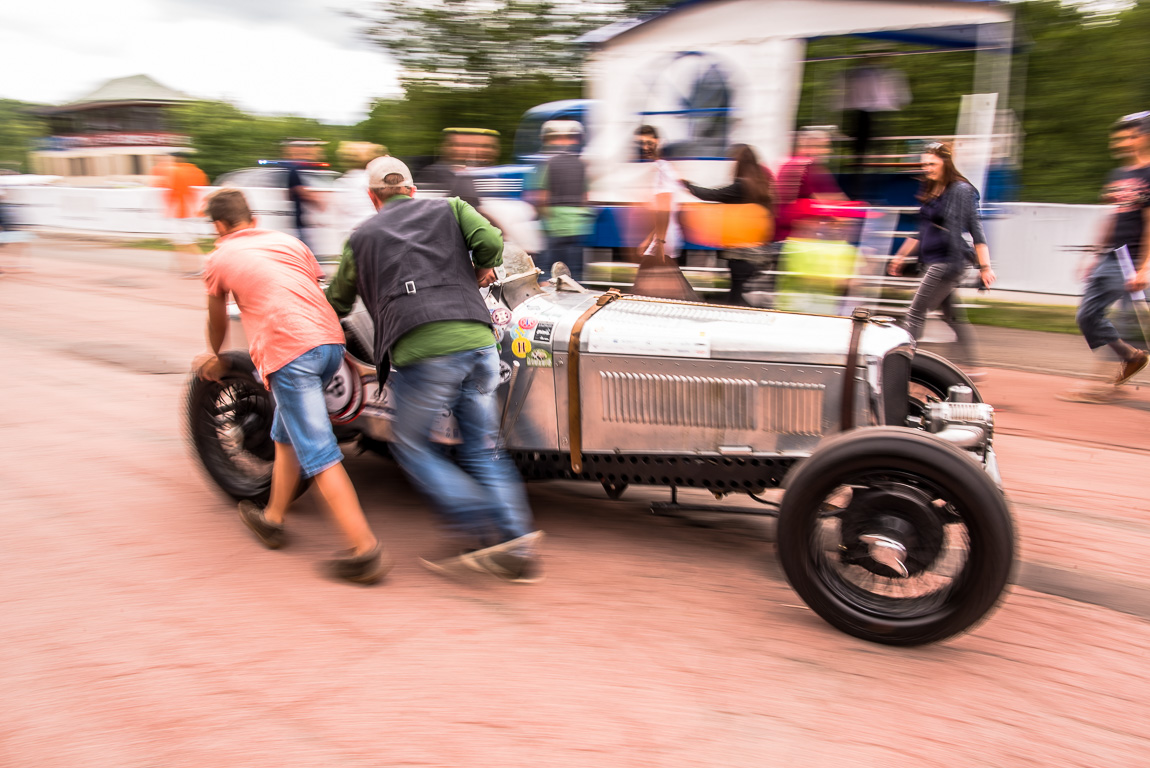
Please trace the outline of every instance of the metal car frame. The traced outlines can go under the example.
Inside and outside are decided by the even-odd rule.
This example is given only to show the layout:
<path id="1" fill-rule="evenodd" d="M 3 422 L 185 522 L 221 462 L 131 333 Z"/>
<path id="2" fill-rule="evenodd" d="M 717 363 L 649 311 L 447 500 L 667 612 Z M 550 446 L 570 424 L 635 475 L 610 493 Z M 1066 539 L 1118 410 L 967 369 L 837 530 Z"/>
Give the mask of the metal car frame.
<path id="1" fill-rule="evenodd" d="M 871 641 L 909 645 L 936 641 L 970 629 L 990 611 L 1005 588 L 1014 561 L 1014 535 L 993 452 L 993 412 L 963 373 L 943 359 L 917 351 L 911 336 L 888 320 L 859 310 L 851 317 L 832 317 L 588 291 L 562 274 L 541 288 L 538 271 L 526 258 L 518 271 L 492 286 L 486 296 L 501 354 L 501 437 L 527 480 L 569 479 L 597 481 L 615 499 L 631 484 L 706 489 L 718 496 L 743 492 L 758 500 L 766 489 L 785 488 L 777 513 L 779 555 L 790 583 L 809 605 L 835 627 Z M 230 352 L 234 378 L 219 385 L 193 376 L 188 395 L 189 429 L 197 454 L 213 479 L 234 498 L 265 498 L 270 480 L 270 402 L 244 352 Z M 327 389 L 328 405 L 338 437 L 376 448 L 386 446 L 396 417 L 387 381 L 380 383 L 371 355 L 374 328 L 362 308 L 343 320 L 349 348 L 345 365 Z M 444 444 L 459 439 L 450 414 L 445 413 L 434 434 Z M 232 344 L 243 339 L 236 322 Z"/>

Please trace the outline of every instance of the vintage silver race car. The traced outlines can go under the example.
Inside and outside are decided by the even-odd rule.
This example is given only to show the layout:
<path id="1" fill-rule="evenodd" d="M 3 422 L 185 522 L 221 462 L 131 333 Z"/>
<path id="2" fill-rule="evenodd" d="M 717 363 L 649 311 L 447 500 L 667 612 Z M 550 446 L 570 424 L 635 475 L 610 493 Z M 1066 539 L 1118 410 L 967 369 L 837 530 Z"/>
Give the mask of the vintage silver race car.
<path id="1" fill-rule="evenodd" d="M 590 291 L 561 275 L 542 288 L 531 263 L 492 286 L 486 298 L 500 342 L 503 375 L 501 435 L 526 480 L 579 479 L 601 483 L 610 498 L 617 498 L 629 484 L 708 489 L 717 496 L 740 492 L 758 500 L 769 489 L 786 489 L 776 506 L 778 551 L 787 579 L 809 606 L 832 625 L 857 637 L 889 644 L 911 645 L 937 641 L 970 629 L 995 606 L 1011 575 L 1015 547 L 1012 521 L 1000 484 L 992 443 L 994 414 L 965 375 L 942 358 L 919 351 L 908 334 L 888 320 L 858 310 L 853 317 L 818 316 Z M 266 498 L 270 482 L 272 402 L 245 352 L 231 351 L 231 373 L 221 384 L 193 377 L 188 390 L 188 425 L 195 452 L 214 481 L 233 498 Z M 386 381 L 381 387 L 371 355 L 373 327 L 365 311 L 344 318 L 349 352 L 343 368 L 327 389 L 329 409 L 339 437 L 385 452 L 394 415 Z M 456 441 L 454 422 L 447 412 L 435 432 L 444 444 Z M 233 340 L 243 340 L 238 323 L 233 323 Z"/>

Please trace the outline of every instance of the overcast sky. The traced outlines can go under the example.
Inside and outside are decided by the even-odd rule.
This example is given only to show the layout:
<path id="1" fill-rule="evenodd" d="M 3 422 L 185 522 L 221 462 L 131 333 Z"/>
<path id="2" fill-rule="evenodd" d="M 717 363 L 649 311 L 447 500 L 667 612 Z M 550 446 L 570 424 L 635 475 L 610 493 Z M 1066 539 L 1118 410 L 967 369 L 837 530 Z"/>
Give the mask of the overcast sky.
<path id="1" fill-rule="evenodd" d="M 355 22 L 340 11 L 369 8 L 372 0 L 30 0 L 0 3 L 0 97 L 53 104 L 77 99 L 110 78 L 146 73 L 163 84 L 201 98 L 231 100 L 246 110 L 263 113 L 297 114 L 331 122 L 354 122 L 363 118 L 372 98 L 398 94 L 395 65 L 381 50 L 356 39 Z"/>

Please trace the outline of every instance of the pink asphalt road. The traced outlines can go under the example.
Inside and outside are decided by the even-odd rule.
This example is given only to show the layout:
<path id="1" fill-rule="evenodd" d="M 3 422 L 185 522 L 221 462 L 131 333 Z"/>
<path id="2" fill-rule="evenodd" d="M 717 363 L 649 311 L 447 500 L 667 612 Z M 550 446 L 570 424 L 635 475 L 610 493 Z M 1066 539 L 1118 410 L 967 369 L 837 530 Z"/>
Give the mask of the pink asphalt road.
<path id="1" fill-rule="evenodd" d="M 547 579 L 542 585 L 452 584 L 421 570 L 415 557 L 437 547 L 435 520 L 391 464 L 367 454 L 346 461 L 372 523 L 399 561 L 383 585 L 361 589 L 317 576 L 314 563 L 342 545 L 309 494 L 289 519 L 290 545 L 277 553 L 262 550 L 191 460 L 182 436 L 181 399 L 188 362 L 204 347 L 201 288 L 146 265 L 118 266 L 59 247 L 29 256 L 25 273 L 0 277 L 0 761 L 4 768 L 423 766 L 1135 766 L 1150 754 L 1150 667 L 1147 469 L 1150 465 L 1150 398 L 1143 389 L 1116 406 L 1060 403 L 1052 396 L 1070 380 L 1032 373 L 993 370 L 984 394 L 1000 407 L 996 444 L 1021 535 L 1019 574 L 998 612 L 967 636 L 936 646 L 902 650 L 866 644 L 834 631 L 803 606 L 778 571 L 771 521 L 740 517 L 686 520 L 650 516 L 646 505 L 666 492 L 633 488 L 613 503 L 593 484 L 532 485 L 531 498 L 546 539 Z"/>

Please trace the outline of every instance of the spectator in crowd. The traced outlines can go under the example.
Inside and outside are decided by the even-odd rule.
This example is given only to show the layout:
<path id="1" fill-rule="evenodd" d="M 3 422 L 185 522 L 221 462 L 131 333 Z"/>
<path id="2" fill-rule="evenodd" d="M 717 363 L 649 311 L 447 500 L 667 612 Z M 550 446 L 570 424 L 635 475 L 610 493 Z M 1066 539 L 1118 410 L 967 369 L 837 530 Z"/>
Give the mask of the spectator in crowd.
<path id="1" fill-rule="evenodd" d="M 640 163 L 653 163 L 653 175 L 651 189 L 650 209 L 653 216 L 653 228 L 639 246 L 639 251 L 645 256 L 661 253 L 667 258 L 676 259 L 683 244 L 682 230 L 678 220 L 679 196 L 681 189 L 681 180 L 670 162 L 662 158 L 660 137 L 656 128 L 650 125 L 641 125 L 635 133 Z"/>
<path id="2" fill-rule="evenodd" d="M 335 181 L 336 225 L 344 235 L 351 232 L 359 223 L 375 214 L 375 210 L 367 193 L 367 166 L 373 159 L 388 155 L 387 147 L 369 142 L 342 142 L 337 151 L 343 165 L 347 170 Z"/>
<path id="3" fill-rule="evenodd" d="M 311 249 L 314 244 L 308 241 L 308 230 L 312 225 L 311 217 L 314 212 L 323 211 L 326 207 L 326 199 L 323 193 L 308 186 L 302 171 L 307 168 L 323 164 L 323 146 L 327 143 L 316 139 L 293 138 L 283 141 L 282 146 L 284 159 L 281 164 L 288 169 L 286 186 L 292 207 L 296 236 Z"/>
<path id="4" fill-rule="evenodd" d="M 828 132 L 819 128 L 808 127 L 800 130 L 796 138 L 795 155 L 783 162 L 777 174 L 776 215 L 776 239 L 781 241 L 790 237 L 792 229 L 798 220 L 809 214 L 811 206 L 819 202 L 842 201 L 847 200 L 824 163 L 830 149 L 830 137 Z"/>
<path id="5" fill-rule="evenodd" d="M 477 128 L 452 127 L 443 129 L 443 139 L 438 161 L 420 171 L 419 186 L 432 190 L 444 192 L 448 197 L 458 197 L 476 209 L 480 206 L 479 196 L 472 177 L 460 172 L 468 168 L 489 165 L 498 155 L 499 131 Z"/>
<path id="6" fill-rule="evenodd" d="M 587 194 L 585 167 L 579 153 L 583 132 L 582 124 L 573 120 L 552 120 L 544 123 L 541 130 L 544 153 L 548 156 L 536 169 L 531 179 L 530 197 L 538 211 L 547 239 L 545 253 L 537 258 L 537 265 L 548 279 L 552 266 L 559 261 L 566 264 L 575 280 L 582 280 L 584 244 L 593 224 L 593 213 L 587 205 Z"/>
<path id="7" fill-rule="evenodd" d="M 169 237 L 176 249 L 176 270 L 186 277 L 199 277 L 201 273 L 200 261 L 203 253 L 198 243 L 200 219 L 199 214 L 199 189 L 208 186 L 208 179 L 200 169 L 180 155 L 171 156 L 161 155 L 152 169 L 153 185 L 162 189 L 164 208 L 169 224 Z"/>
<path id="8" fill-rule="evenodd" d="M 770 214 L 774 210 L 774 180 L 770 171 L 763 166 L 754 150 L 746 144 L 737 144 L 731 148 L 730 156 L 734 163 L 734 181 L 729 185 L 716 189 L 704 188 L 687 181 L 682 182 L 690 193 L 702 200 L 731 204 L 748 204 L 760 206 Z M 719 257 L 728 261 L 731 282 L 729 302 L 736 305 L 745 305 L 744 288 L 748 281 L 761 270 L 775 270 L 779 250 L 775 243 L 768 241 L 757 245 L 720 251 Z"/>
<path id="9" fill-rule="evenodd" d="M 379 158 L 369 168 L 369 193 L 378 213 L 354 231 L 326 296 L 339 314 L 349 313 L 359 294 L 375 324 L 375 353 L 381 381 L 390 373 L 396 413 L 392 453 L 413 484 L 430 499 L 456 535 L 449 554 L 421 560 L 426 567 L 441 576 L 476 570 L 511 582 L 528 583 L 539 580 L 537 544 L 542 534 L 533 530 L 524 486 L 511 459 L 500 447 L 496 390 L 499 384 L 499 360 L 490 312 L 478 289 L 496 281 L 494 268 L 502 263 L 503 242 L 500 232 L 471 206 L 459 198 L 413 199 L 415 185 L 407 165 L 395 158 Z M 449 409 L 456 418 L 462 441 L 453 460 L 431 442 L 432 424 Z"/>
<path id="10" fill-rule="evenodd" d="M 978 367 L 975 339 L 961 307 L 957 306 L 957 291 L 971 266 L 977 267 L 981 286 L 988 288 L 995 280 L 985 236 L 978 216 L 978 191 L 955 167 L 952 147 L 939 141 L 926 146 L 921 158 L 924 179 L 918 198 L 921 202 L 917 237 L 907 238 L 887 268 L 891 275 L 899 274 L 903 261 L 916 251 L 925 270 L 903 323 L 916 340 L 921 338 L 927 313 L 941 309 L 945 320 L 955 333 L 963 362 L 973 368 L 967 374 L 979 379 L 983 373 Z M 969 233 L 973 247 L 963 237 Z"/>
<path id="11" fill-rule="evenodd" d="M 284 519 L 302 478 L 311 478 L 351 549 L 327 563 L 332 576 L 360 583 L 374 583 L 390 568 L 390 562 L 370 528 L 342 462 L 343 455 L 334 436 L 323 391 L 335 375 L 344 357 L 344 335 L 340 324 L 317 282 L 322 275 L 313 255 L 301 241 L 283 233 L 257 228 L 242 191 L 222 188 L 207 199 L 206 212 L 218 234 L 217 247 L 207 259 L 204 274 L 208 295 L 208 338 L 211 352 L 198 363 L 200 376 L 219 382 L 227 373 L 226 360 L 219 356 L 228 329 L 227 304 L 229 293 L 238 304 L 253 363 L 276 400 L 271 434 L 275 447 L 270 498 L 263 510 L 251 501 L 239 502 L 240 518 L 268 549 L 278 549 L 285 541 Z"/>
<path id="12" fill-rule="evenodd" d="M 0 185 L 0 255 L 3 255 L 3 268 L 0 268 L 0 274 L 19 272 L 25 270 L 21 263 L 25 244 L 33 238 L 29 232 L 20 229 L 14 221 L 8 203 L 7 194 L 4 188 Z"/>
<path id="13" fill-rule="evenodd" d="M 1124 164 L 1110 174 L 1102 194 L 1102 202 L 1114 206 L 1114 212 L 1108 219 L 1095 257 L 1085 269 L 1086 283 L 1082 300 L 1077 314 L 1077 322 L 1091 350 L 1109 349 L 1120 359 L 1117 370 L 1106 374 L 1106 380 L 1100 383 L 1082 385 L 1059 397 L 1066 400 L 1091 403 L 1110 402 L 1117 396 L 1117 388 L 1128 381 L 1146 366 L 1150 358 L 1147 351 L 1135 347 L 1123 339 L 1107 315 L 1111 307 L 1120 301 L 1132 310 L 1131 294 L 1144 291 L 1150 283 L 1150 112 L 1141 112 L 1120 118 L 1111 128 L 1111 152 Z M 1128 249 L 1133 275 L 1126 275 L 1116 250 L 1124 245 Z"/>

